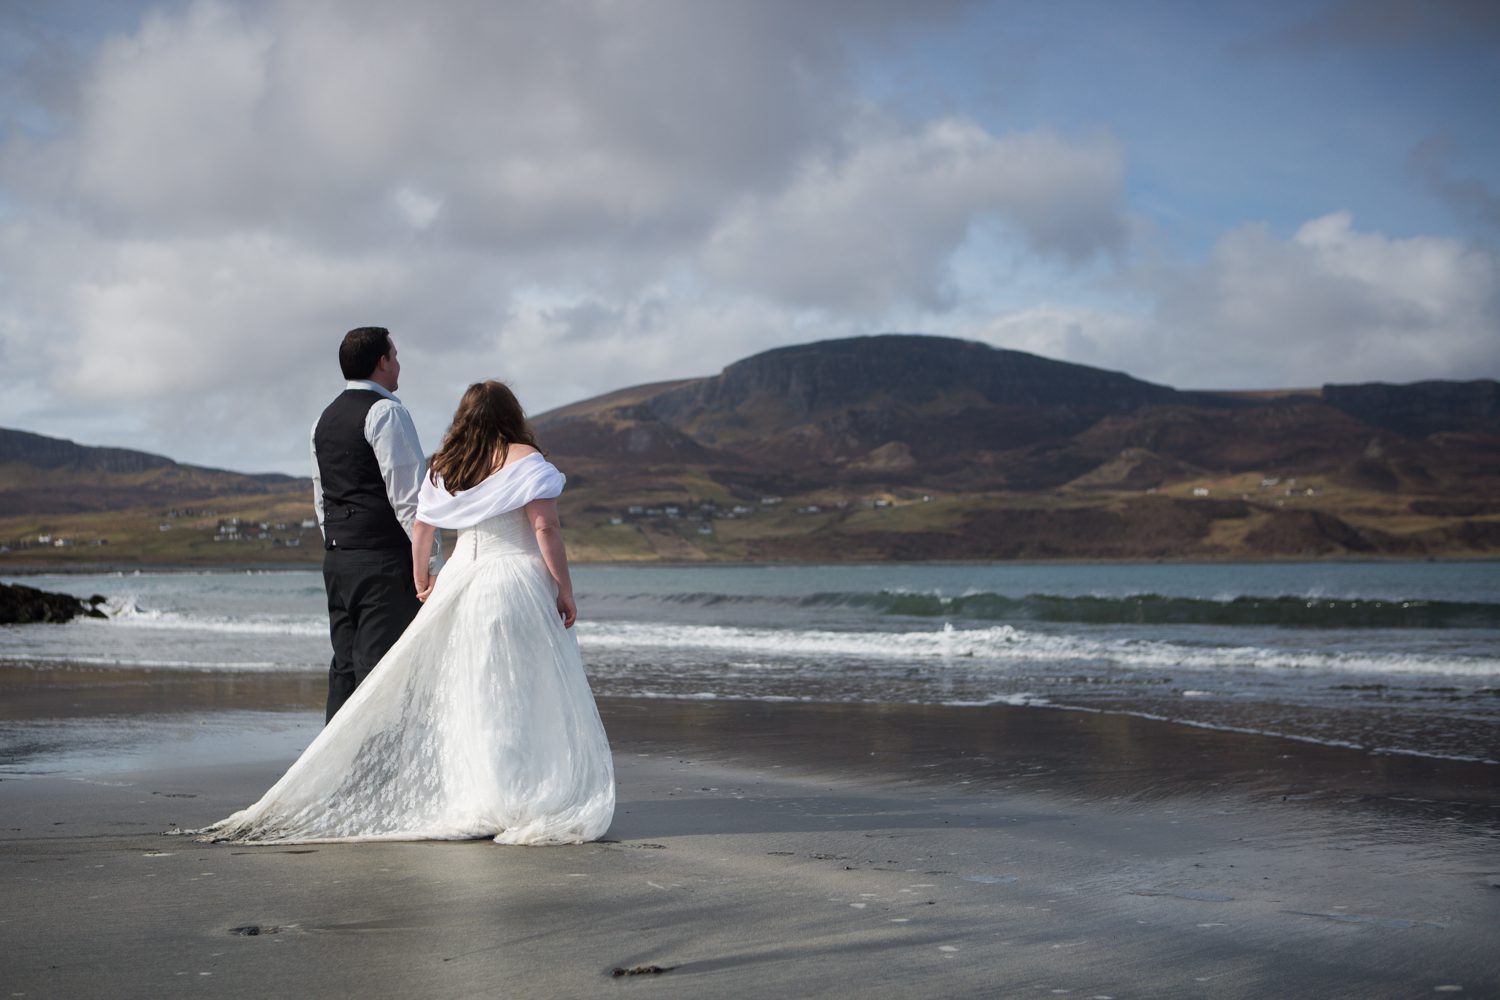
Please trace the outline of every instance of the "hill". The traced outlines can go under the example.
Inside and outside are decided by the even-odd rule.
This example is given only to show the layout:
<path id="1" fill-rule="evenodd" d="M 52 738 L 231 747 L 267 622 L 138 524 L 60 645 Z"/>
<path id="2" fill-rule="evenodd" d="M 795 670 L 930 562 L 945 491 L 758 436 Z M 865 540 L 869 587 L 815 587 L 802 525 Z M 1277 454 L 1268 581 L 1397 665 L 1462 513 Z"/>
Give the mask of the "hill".
<path id="1" fill-rule="evenodd" d="M 1494 382 L 1325 387 L 1299 392 L 1234 393 L 1186 392 L 1111 372 L 948 338 L 887 334 L 775 349 L 735 363 L 716 376 L 625 389 L 537 416 L 544 445 L 573 478 L 566 500 L 570 526 L 593 558 L 875 559 L 888 558 L 1253 558 L 1322 555 L 1479 555 L 1500 550 L 1500 428 Z"/>
<path id="2" fill-rule="evenodd" d="M 962 341 L 916 335 L 890 335 L 823 342 L 772 350 L 733 364 L 717 376 L 610 394 L 536 418 L 550 445 L 573 459 L 617 466 L 689 461 L 815 488 L 834 478 L 894 481 L 904 478 L 928 481 L 1020 445 L 1068 438 L 1108 416 L 1156 405 L 1192 403 L 1211 408 L 1237 406 L 1236 400 L 1180 392 L 1124 375 Z M 1024 489 L 1045 487 L 1022 470 L 1012 469 L 1013 486 Z"/>
<path id="3" fill-rule="evenodd" d="M 743 358 L 716 375 L 624 388 L 536 416 L 543 447 L 570 478 L 562 503 L 574 557 L 593 560 L 1173 559 L 1490 556 L 1500 553 L 1500 388 L 1494 381 L 1351 385 L 1259 392 L 1184 391 L 1113 372 L 947 338 L 889 334 L 797 345 Z M 321 551 L 310 517 L 308 480 L 203 469 L 138 452 L 92 448 L 15 431 L 0 433 L 0 565 L 145 562 L 196 565 L 316 561 Z"/>
<path id="4" fill-rule="evenodd" d="M 93 447 L 17 430 L 0 430 L 0 564 L 36 566 L 137 563 L 185 565 L 300 562 L 321 555 L 317 529 L 302 525 L 310 513 L 311 480 L 276 474 L 248 474 L 183 464 L 162 456 L 126 449 Z"/>

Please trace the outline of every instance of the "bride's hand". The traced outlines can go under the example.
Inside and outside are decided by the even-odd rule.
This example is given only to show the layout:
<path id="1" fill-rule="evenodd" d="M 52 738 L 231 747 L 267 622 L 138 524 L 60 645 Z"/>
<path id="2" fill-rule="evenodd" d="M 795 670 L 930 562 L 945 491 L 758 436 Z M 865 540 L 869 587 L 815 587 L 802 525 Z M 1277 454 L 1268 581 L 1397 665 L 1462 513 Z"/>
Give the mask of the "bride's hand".
<path id="1" fill-rule="evenodd" d="M 425 602 L 432 591 L 435 584 L 435 577 L 429 575 L 425 580 L 421 577 L 417 575 L 414 579 L 414 586 L 416 590 L 416 595 L 419 602 Z"/>
<path id="2" fill-rule="evenodd" d="M 571 593 L 559 593 L 556 600 L 556 607 L 562 619 L 565 628 L 570 628 L 574 625 L 577 615 L 576 604 Z"/>

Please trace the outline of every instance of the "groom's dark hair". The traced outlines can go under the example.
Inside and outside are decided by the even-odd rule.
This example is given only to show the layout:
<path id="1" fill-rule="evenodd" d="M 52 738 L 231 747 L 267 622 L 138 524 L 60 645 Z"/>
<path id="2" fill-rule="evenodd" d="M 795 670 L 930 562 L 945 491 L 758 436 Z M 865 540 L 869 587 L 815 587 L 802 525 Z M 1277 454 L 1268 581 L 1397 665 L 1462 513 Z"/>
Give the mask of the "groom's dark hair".
<path id="1" fill-rule="evenodd" d="M 382 358 L 390 353 L 390 332 L 384 327 L 361 327 L 350 330 L 345 336 L 339 350 L 339 360 L 344 378 L 351 380 L 368 379 Z"/>

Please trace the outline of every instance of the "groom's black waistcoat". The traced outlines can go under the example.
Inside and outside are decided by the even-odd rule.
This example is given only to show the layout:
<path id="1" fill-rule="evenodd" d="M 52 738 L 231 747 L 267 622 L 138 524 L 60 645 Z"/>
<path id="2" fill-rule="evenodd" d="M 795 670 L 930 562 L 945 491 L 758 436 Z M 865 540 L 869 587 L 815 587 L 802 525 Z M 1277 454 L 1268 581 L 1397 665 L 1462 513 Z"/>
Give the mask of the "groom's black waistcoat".
<path id="1" fill-rule="evenodd" d="M 343 392 L 325 409 L 315 428 L 313 437 L 322 490 L 325 549 L 407 549 L 411 544 L 390 503 L 381 470 L 363 429 L 369 409 L 384 396 L 371 390 L 350 389 Z"/>

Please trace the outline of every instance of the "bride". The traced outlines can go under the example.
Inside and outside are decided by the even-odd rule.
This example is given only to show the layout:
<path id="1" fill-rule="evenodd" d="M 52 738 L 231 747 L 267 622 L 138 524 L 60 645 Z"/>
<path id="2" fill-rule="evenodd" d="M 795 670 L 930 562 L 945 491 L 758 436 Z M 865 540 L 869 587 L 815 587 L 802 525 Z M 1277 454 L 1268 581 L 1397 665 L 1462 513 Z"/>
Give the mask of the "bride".
<path id="1" fill-rule="evenodd" d="M 577 613 L 555 504 L 566 479 L 539 451 L 520 404 L 506 385 L 490 380 L 468 387 L 421 489 L 413 538 L 415 585 L 424 605 L 408 629 L 286 774 L 256 804 L 198 832 L 204 840 L 250 843 L 491 838 L 506 844 L 578 843 L 600 838 L 611 822 L 616 797 L 609 747 L 582 665 L 572 627 Z M 436 527 L 460 530 L 454 554 L 437 578 L 429 578 L 426 556 Z"/>

